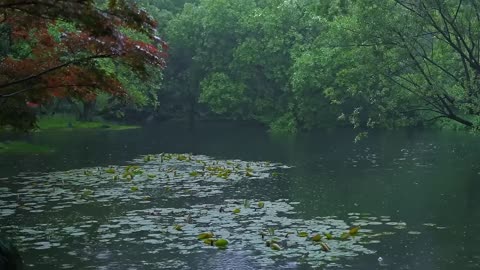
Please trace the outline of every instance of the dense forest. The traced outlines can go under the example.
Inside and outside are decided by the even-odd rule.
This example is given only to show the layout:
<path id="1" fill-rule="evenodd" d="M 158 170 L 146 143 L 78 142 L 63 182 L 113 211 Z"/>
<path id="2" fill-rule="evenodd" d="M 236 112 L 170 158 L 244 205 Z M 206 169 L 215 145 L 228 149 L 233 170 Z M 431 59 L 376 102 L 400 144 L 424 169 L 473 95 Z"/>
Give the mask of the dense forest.
<path id="1" fill-rule="evenodd" d="M 0 125 L 24 129 L 33 129 L 37 116 L 61 112 L 73 113 L 83 120 L 101 117 L 108 119 L 227 119 L 259 121 L 275 131 L 295 132 L 320 127 L 351 125 L 358 130 L 412 126 L 464 127 L 474 129 L 479 126 L 480 24 L 480 4 L 474 0 L 436 0 L 432 1 L 400 0 L 375 1 L 254 0 L 168 0 L 117 1 L 35 1 L 5 0 L 0 2 L 0 39 Z"/>

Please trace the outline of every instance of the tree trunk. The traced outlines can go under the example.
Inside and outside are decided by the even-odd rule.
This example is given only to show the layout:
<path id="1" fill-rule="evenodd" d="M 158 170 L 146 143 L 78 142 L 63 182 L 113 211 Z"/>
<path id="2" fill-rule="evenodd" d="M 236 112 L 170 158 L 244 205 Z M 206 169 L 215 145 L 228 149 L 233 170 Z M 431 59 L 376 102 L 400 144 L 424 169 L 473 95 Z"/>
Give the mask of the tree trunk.
<path id="1" fill-rule="evenodd" d="M 466 126 L 471 127 L 473 126 L 473 123 L 456 115 L 452 114 L 447 116 L 448 118 L 460 123 Z"/>
<path id="2" fill-rule="evenodd" d="M 83 101 L 83 111 L 80 116 L 80 120 L 83 121 L 92 121 L 93 119 L 94 114 L 96 105 L 96 101 L 94 100 L 90 101 Z"/>

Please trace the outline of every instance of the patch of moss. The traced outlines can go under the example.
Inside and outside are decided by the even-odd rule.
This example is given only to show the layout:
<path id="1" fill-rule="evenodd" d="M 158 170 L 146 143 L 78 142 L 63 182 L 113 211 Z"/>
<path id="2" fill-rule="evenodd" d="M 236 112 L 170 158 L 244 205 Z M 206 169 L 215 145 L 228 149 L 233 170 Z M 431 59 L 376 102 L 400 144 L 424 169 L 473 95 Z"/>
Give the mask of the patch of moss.
<path id="1" fill-rule="evenodd" d="M 0 142 L 0 154 L 5 153 L 49 153 L 55 151 L 51 147 L 40 145 L 33 144 L 21 141 L 9 141 L 5 142 Z"/>
<path id="2" fill-rule="evenodd" d="M 45 130 L 64 130 L 89 129 L 93 129 L 116 130 L 122 130 L 135 129 L 140 128 L 140 126 L 126 125 L 121 125 L 100 121 L 88 121 L 90 122 L 77 121 L 74 116 L 66 115 L 59 116 L 45 117 L 39 119 L 38 126 L 40 131 Z"/>

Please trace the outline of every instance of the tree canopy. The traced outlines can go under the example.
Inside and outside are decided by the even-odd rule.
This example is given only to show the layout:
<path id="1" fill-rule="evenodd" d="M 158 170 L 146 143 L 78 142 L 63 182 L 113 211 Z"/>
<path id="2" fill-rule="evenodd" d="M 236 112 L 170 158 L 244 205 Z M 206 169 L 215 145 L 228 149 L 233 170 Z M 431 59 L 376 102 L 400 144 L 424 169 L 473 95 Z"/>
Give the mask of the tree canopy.
<path id="1" fill-rule="evenodd" d="M 124 98 L 127 94 L 120 80 L 113 74 L 108 73 L 98 60 L 103 59 L 115 59 L 142 75 L 150 66 L 164 68 L 167 45 L 156 34 L 156 22 L 145 11 L 126 1 L 108 1 L 106 8 L 93 1 L 82 0 L 74 1 L 59 1 L 41 0 L 35 1 L 5 0 L 0 2 L 1 20 L 0 34 L 4 37 L 0 53 L 0 126 L 9 125 L 17 128 L 28 129 L 34 127 L 36 117 L 32 108 L 48 102 L 55 97 L 69 97 L 81 100 L 92 100 L 101 92 Z M 143 35 L 143 40 L 133 38 L 128 33 L 129 29 Z"/>
<path id="2" fill-rule="evenodd" d="M 428 125 L 436 121 L 442 123 L 455 122 L 468 127 L 476 127 L 478 120 L 478 63 L 479 4 L 472 0 L 413 1 L 397 0 L 377 1 L 369 0 L 347 1 L 258 1 L 253 0 L 231 1 L 202 0 L 188 5 L 168 23 L 166 34 L 172 48 L 171 62 L 166 80 L 172 89 L 184 92 L 190 99 L 207 105 L 211 111 L 228 117 L 260 120 L 275 129 L 296 130 L 335 125 L 335 119 L 345 120 L 356 128 Z"/>
<path id="3" fill-rule="evenodd" d="M 375 127 L 386 128 L 433 125 L 477 128 L 480 123 L 479 95 L 480 49 L 480 5 L 474 0 L 387 0 L 383 1 L 363 0 L 350 1 L 276 0 L 188 0 L 136 1 L 138 6 L 129 1 L 5 1 L 0 1 L 2 41 L 0 45 L 0 100 L 2 108 L 0 124 L 28 128 L 34 124 L 34 107 L 56 97 L 67 97 L 85 103 L 100 101 L 98 93 L 107 93 L 109 104 L 105 111 L 125 105 L 121 97 L 128 95 L 136 110 L 147 107 L 148 111 L 173 117 L 242 119 L 259 121 L 274 130 L 292 132 L 320 127 L 350 125 L 361 130 Z M 166 44 L 157 37 L 157 30 L 169 44 L 169 56 L 166 62 Z M 154 67 L 163 68 L 167 61 L 169 66 L 162 73 Z"/>

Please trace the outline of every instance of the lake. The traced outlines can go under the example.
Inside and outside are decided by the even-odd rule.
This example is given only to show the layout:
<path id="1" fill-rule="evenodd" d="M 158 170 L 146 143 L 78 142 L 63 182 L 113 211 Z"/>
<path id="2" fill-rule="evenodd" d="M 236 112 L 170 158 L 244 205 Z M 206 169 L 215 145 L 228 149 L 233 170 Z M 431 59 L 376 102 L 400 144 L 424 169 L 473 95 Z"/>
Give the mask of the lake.
<path id="1" fill-rule="evenodd" d="M 477 136 L 459 132 L 420 130 L 372 131 L 365 140 L 354 143 L 355 132 L 345 129 L 321 131 L 289 137 L 271 135 L 263 128 L 252 124 L 208 122 L 197 124 L 192 130 L 177 123 L 168 123 L 136 130 L 106 131 L 42 132 L 24 136 L 27 141 L 55 147 L 55 153 L 34 155 L 0 155 L 0 233 L 14 239 L 21 250 L 28 269 L 353 269 L 480 269 L 480 144 Z M 229 242 L 227 249 L 220 249 L 196 238 L 201 232 L 214 232 L 216 239 L 226 238 Z M 319 233 L 330 252 L 311 237 Z M 283 250 L 275 250 L 265 245 L 267 241 L 278 244 Z M 349 230 L 360 226 L 358 234 Z"/>

